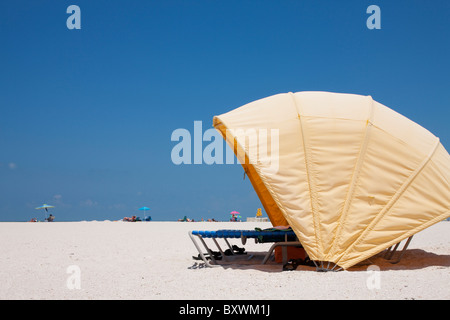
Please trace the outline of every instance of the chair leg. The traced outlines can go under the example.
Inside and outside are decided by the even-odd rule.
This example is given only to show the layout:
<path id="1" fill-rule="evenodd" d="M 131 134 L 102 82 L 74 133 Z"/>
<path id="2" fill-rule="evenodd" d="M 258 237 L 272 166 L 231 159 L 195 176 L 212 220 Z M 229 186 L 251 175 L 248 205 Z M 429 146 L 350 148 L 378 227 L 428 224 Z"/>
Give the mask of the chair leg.
<path id="1" fill-rule="evenodd" d="M 227 238 L 224 238 L 224 240 L 226 243 L 231 252 L 232 255 L 234 255 L 233 249 L 229 242 L 228 242 Z"/>
<path id="2" fill-rule="evenodd" d="M 301 243 L 299 242 L 277 242 L 273 244 L 268 251 L 264 259 L 263 260 L 262 264 L 264 264 L 267 262 L 271 255 L 274 249 L 279 246 L 287 247 L 288 246 L 301 246 Z M 287 260 L 287 254 L 286 252 L 286 257 L 284 257 L 282 258 Z"/>
<path id="3" fill-rule="evenodd" d="M 225 254 L 220 246 L 217 241 L 216 238 L 212 238 L 213 241 L 221 254 L 222 258 L 226 261 L 228 261 L 228 260 Z M 226 237 L 224 240 L 226 241 Z"/>
<path id="4" fill-rule="evenodd" d="M 210 255 L 211 259 L 214 263 L 215 264 L 212 264 L 208 261 L 204 255 L 202 250 L 196 241 L 195 242 L 194 236 L 191 231 L 190 233 L 189 231 L 189 236 L 193 242 L 198 251 L 200 256 L 204 262 L 206 266 L 211 267 L 218 267 L 217 263 L 211 251 L 207 245 L 206 244 L 204 240 L 200 235 L 196 235 L 202 243 L 209 255 Z"/>
<path id="5" fill-rule="evenodd" d="M 409 237 L 402 250 L 399 256 L 396 260 L 391 262 L 393 264 L 397 264 L 402 258 L 413 237 L 412 235 L 411 237 Z"/>
<path id="6" fill-rule="evenodd" d="M 401 242 L 397 243 L 393 249 L 390 254 L 387 258 L 387 260 L 391 260 L 393 256 L 397 250 L 400 244 L 400 243 Z"/>
<path id="7" fill-rule="evenodd" d="M 393 246 L 389 247 L 383 255 L 383 258 L 387 259 L 388 254 L 389 255 L 392 248 L 392 247 Z"/>

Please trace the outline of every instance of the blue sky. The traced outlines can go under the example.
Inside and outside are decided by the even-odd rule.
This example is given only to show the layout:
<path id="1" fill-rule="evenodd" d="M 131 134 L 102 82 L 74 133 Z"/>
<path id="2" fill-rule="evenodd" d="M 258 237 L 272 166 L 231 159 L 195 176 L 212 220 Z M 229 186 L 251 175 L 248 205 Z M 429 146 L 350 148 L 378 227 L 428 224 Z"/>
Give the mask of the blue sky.
<path id="1" fill-rule="evenodd" d="M 420 1 L 372 1 L 356 0 L 334 1 L 317 0 L 163 1 L 17 1 L 0 2 L 0 221 L 26 221 L 33 217 L 44 218 L 34 208 L 44 203 L 55 205 L 53 212 L 58 221 L 118 219 L 140 213 L 137 208 L 148 205 L 153 220 L 175 220 L 181 217 L 227 219 L 229 211 L 238 210 L 245 216 L 254 216 L 260 203 L 240 165 L 173 165 L 170 152 L 177 142 L 171 142 L 171 133 L 178 128 L 193 130 L 194 121 L 203 121 L 203 130 L 210 128 L 213 117 L 255 100 L 279 93 L 315 90 L 368 95 L 423 126 L 439 137 L 446 148 L 450 149 L 450 132 L 448 125 L 450 101 L 450 18 L 450 2 L 446 0 Z M 370 30 L 366 27 L 367 7 L 374 4 L 381 8 L 381 30 Z M 81 8 L 81 30 L 68 30 L 66 8 L 73 3 Z"/>

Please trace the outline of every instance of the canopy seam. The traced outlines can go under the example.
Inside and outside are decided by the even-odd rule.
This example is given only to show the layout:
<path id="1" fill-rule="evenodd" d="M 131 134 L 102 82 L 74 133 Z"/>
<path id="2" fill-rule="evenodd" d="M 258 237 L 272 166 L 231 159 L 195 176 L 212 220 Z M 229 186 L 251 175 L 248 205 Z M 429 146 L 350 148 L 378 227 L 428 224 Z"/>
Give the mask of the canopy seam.
<path id="1" fill-rule="evenodd" d="M 346 263 L 343 264 L 343 268 L 346 269 L 364 260 L 379 253 L 395 244 L 404 240 L 412 236 L 436 223 L 437 223 L 449 217 L 450 217 L 450 210 L 448 210 L 441 214 L 430 220 L 426 223 L 408 231 L 399 236 L 392 240 L 384 244 L 380 249 L 373 252 L 366 252 L 362 254 L 352 261 L 348 267 Z"/>
<path id="2" fill-rule="evenodd" d="M 428 164 L 435 153 L 440 143 L 439 138 L 437 138 L 434 146 L 427 156 L 425 157 L 419 165 L 408 177 L 396 192 L 391 198 L 390 200 L 383 208 L 376 217 L 365 229 L 354 243 L 346 249 L 339 261 L 343 260 L 347 257 L 349 252 L 357 245 L 364 240 L 368 233 L 373 230 L 382 218 L 391 210 L 394 205 L 412 183 Z"/>
<path id="3" fill-rule="evenodd" d="M 316 253 L 321 256 L 320 260 L 324 259 L 323 258 L 323 245 L 321 240 L 320 229 L 320 219 L 319 215 L 317 211 L 318 206 L 317 203 L 317 191 L 314 184 L 311 172 L 311 163 L 310 156 L 308 151 L 307 143 L 307 139 L 305 131 L 303 127 L 302 118 L 302 112 L 301 105 L 297 104 L 294 93 L 290 92 L 290 95 L 293 101 L 294 106 L 296 109 L 298 116 L 302 138 L 304 153 L 306 173 L 307 175 L 308 185 L 310 197 L 310 202 L 311 210 L 313 215 L 314 227 L 314 232 L 316 240 L 316 245 L 318 249 Z"/>
<path id="4" fill-rule="evenodd" d="M 373 125 L 374 109 L 373 100 L 371 96 L 369 96 L 370 102 L 368 117 L 366 121 L 366 126 L 364 135 L 359 152 L 357 161 L 356 161 L 351 180 L 344 203 L 342 211 L 337 228 L 336 235 L 333 241 L 333 245 L 328 254 L 329 259 L 335 254 L 336 248 L 340 241 L 342 237 L 342 231 L 346 221 L 354 195 L 356 185 L 359 180 L 361 168 L 366 155 L 367 149 L 369 142 L 371 130 Z"/>

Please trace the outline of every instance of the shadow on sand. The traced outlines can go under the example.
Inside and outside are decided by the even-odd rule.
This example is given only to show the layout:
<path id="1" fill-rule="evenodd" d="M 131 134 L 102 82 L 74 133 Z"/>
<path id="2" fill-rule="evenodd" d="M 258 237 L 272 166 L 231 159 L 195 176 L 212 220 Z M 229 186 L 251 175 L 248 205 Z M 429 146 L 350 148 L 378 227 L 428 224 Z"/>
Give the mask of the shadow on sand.
<path id="1" fill-rule="evenodd" d="M 379 267 L 381 271 L 396 270 L 413 270 L 424 269 L 430 267 L 437 267 L 446 268 L 450 267 L 450 255 L 438 254 L 420 249 L 407 249 L 402 258 L 398 263 L 394 264 L 383 258 L 383 252 L 377 255 L 356 266 L 349 269 L 349 271 L 365 271 L 369 265 L 375 265 Z M 396 256 L 394 256 L 395 261 Z"/>
<path id="2" fill-rule="evenodd" d="M 366 271 L 369 266 L 374 265 L 379 267 L 381 271 L 398 270 L 413 270 L 424 269 L 429 267 L 450 268 L 450 255 L 432 253 L 421 249 L 407 249 L 402 258 L 398 263 L 394 264 L 383 258 L 383 252 L 370 258 L 355 266 L 348 269 L 351 272 Z M 264 257 L 264 253 L 260 252 L 248 252 L 244 255 L 228 256 L 226 260 L 222 260 L 218 261 L 221 267 L 225 269 L 250 270 L 256 270 L 266 272 L 283 272 L 283 264 L 274 262 L 273 257 L 268 260 L 266 264 L 262 264 Z M 299 265 L 296 271 L 316 271 L 315 267 Z M 394 261 L 397 256 L 394 256 Z"/>

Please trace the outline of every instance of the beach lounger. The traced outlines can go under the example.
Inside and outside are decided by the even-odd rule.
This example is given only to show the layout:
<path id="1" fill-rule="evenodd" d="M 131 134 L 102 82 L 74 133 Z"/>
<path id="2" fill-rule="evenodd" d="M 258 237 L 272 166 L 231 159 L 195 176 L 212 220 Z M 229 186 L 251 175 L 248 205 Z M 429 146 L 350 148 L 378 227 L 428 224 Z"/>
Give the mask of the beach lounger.
<path id="1" fill-rule="evenodd" d="M 199 257 L 203 260 L 206 266 L 211 267 L 218 266 L 216 256 L 206 243 L 204 238 L 210 238 L 214 242 L 222 257 L 226 260 L 226 255 L 216 240 L 220 238 L 223 239 L 230 250 L 228 251 L 232 254 L 234 253 L 234 249 L 229 243 L 228 239 L 240 239 L 244 245 L 249 237 L 256 240 L 257 243 L 263 243 L 274 242 L 263 259 L 262 264 L 265 264 L 268 260 L 276 247 L 282 247 L 283 263 L 284 265 L 287 261 L 287 246 L 301 247 L 301 244 L 292 230 L 274 230 L 263 230 L 259 231 L 255 230 L 228 230 L 206 231 L 190 231 L 189 235 L 199 253 Z M 210 260 L 208 260 L 196 239 L 198 239 L 205 249 Z"/>

